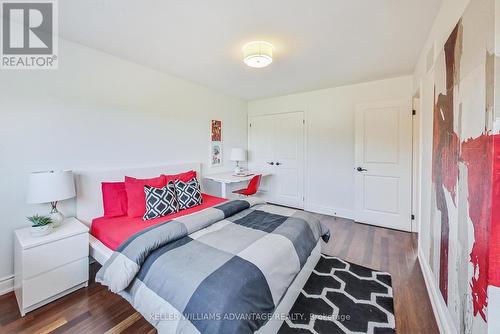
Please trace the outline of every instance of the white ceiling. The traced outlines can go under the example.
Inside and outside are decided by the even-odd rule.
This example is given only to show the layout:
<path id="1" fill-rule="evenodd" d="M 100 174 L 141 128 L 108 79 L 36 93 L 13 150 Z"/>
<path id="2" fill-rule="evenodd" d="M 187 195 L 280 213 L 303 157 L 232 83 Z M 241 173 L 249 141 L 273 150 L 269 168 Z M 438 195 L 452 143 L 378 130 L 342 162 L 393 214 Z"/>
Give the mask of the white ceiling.
<path id="1" fill-rule="evenodd" d="M 62 37 L 125 59 L 199 83 L 227 94 L 247 99 L 254 99 L 408 74 L 412 72 L 420 52 L 442 0 L 205 0 L 66 0 L 59 2 L 60 17 L 59 24 Z M 276 49 L 273 65 L 263 69 L 253 69 L 245 66 L 242 60 L 241 47 L 250 40 L 265 40 L 274 44 Z"/>

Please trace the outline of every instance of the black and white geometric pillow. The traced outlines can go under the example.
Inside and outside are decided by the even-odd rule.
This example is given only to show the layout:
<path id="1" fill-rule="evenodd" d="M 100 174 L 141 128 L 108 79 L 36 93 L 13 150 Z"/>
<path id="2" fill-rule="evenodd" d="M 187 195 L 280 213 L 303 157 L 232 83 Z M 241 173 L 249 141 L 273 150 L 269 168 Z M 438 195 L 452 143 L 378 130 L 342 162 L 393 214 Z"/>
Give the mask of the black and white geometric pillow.
<path id="1" fill-rule="evenodd" d="M 187 182 L 184 182 L 179 180 L 175 180 L 175 188 L 179 205 L 179 210 L 181 210 L 193 207 L 202 204 L 202 196 L 200 186 L 196 178 L 196 177 Z"/>
<path id="2" fill-rule="evenodd" d="M 178 203 L 175 190 L 175 186 L 173 182 L 169 182 L 164 188 L 156 188 L 148 186 L 144 186 L 145 195 L 146 201 L 146 211 L 143 217 L 143 220 L 148 220 L 164 216 L 173 213 L 178 212 Z"/>

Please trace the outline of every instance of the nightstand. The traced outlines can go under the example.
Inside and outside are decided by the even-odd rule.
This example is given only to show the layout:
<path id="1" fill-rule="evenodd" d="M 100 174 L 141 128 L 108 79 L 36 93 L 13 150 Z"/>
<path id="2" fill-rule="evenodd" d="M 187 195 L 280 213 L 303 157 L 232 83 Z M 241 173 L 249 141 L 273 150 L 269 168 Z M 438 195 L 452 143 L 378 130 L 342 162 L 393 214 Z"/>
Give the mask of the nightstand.
<path id="1" fill-rule="evenodd" d="M 39 237 L 31 237 L 30 228 L 24 228 L 15 231 L 15 250 L 14 254 L 15 272 L 15 280 L 14 285 L 15 293 L 22 316 L 31 311 L 78 289 L 88 285 L 89 267 L 88 257 L 89 253 L 89 240 L 88 227 L 74 218 L 68 218 L 50 234 Z"/>

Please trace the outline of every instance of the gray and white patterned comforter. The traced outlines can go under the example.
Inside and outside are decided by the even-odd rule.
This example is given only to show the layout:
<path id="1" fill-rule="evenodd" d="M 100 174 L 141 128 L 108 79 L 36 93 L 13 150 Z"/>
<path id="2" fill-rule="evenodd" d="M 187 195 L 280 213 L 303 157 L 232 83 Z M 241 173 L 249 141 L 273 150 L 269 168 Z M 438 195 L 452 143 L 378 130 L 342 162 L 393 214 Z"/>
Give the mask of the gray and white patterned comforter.
<path id="1" fill-rule="evenodd" d="M 305 263 L 320 238 L 328 240 L 329 232 L 314 216 L 305 212 L 266 204 L 254 198 L 231 201 L 159 224 L 138 233 L 127 240 L 117 249 L 96 275 L 96 280 L 127 299 L 140 313 L 162 333 L 252 333 L 266 323 L 288 288 Z"/>

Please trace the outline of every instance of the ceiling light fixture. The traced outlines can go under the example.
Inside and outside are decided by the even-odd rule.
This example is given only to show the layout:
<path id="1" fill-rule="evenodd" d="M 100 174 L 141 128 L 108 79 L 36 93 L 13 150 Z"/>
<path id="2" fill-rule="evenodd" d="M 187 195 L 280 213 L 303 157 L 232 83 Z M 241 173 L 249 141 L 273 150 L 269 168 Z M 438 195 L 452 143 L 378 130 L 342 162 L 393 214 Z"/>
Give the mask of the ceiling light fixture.
<path id="1" fill-rule="evenodd" d="M 248 43 L 243 46 L 243 55 L 245 64 L 251 67 L 256 68 L 262 68 L 267 66 L 271 64 L 273 60 L 273 56 L 274 46 L 270 43 L 263 41 L 253 41 Z"/>

